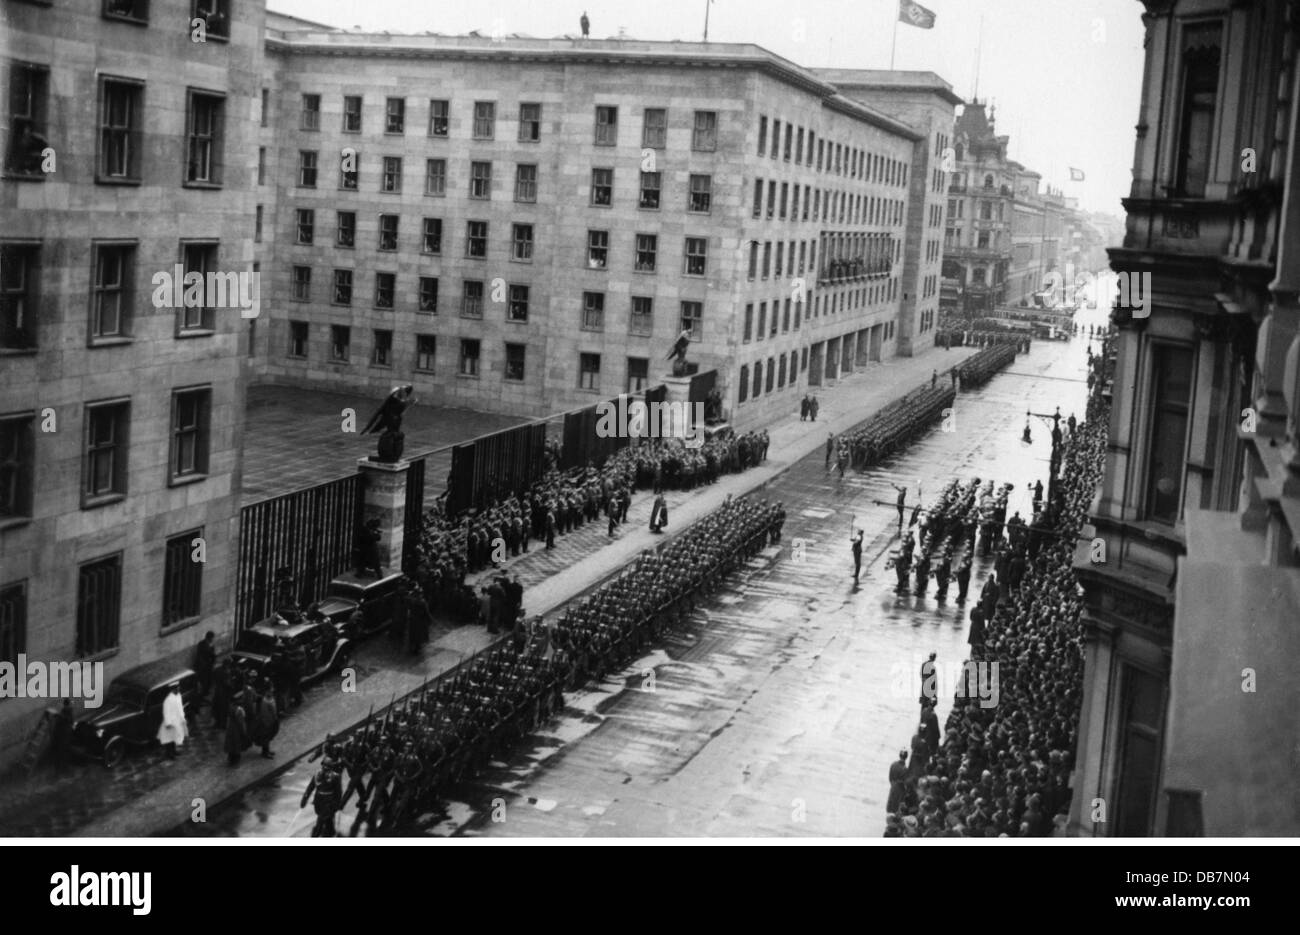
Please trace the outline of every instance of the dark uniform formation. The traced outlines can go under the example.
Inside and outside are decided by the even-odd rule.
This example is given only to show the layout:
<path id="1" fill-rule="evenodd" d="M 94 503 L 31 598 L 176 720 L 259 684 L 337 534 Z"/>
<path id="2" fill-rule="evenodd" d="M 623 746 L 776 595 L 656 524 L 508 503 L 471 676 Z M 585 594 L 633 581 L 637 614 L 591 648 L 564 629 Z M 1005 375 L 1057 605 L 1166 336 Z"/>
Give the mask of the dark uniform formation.
<path id="1" fill-rule="evenodd" d="M 849 464 L 859 470 L 865 470 L 896 451 L 904 448 L 941 418 L 945 409 L 951 406 L 956 396 L 956 390 L 950 385 L 925 387 L 889 404 L 858 429 L 841 435 L 835 446 L 834 461 L 841 471 Z M 832 452 L 828 439 L 827 464 L 829 469 Z"/>
<path id="2" fill-rule="evenodd" d="M 913 743 L 911 765 L 903 754 L 890 770 L 891 791 L 885 836 L 1043 836 L 1062 833 L 1070 805 L 1069 779 L 1073 766 L 1082 694 L 1083 644 L 1082 603 L 1072 565 L 1075 543 L 1104 466 L 1109 417 L 1103 391 L 1110 377 L 1109 354 L 1090 358 L 1088 418 L 1061 440 L 1060 469 L 1046 503 L 1029 525 L 1007 522 L 1008 539 L 998 551 L 997 572 L 986 581 L 980 605 L 972 609 L 971 663 L 996 668 L 999 696 L 990 707 L 967 691 L 958 691 L 942 742 L 936 737 Z"/>
<path id="3" fill-rule="evenodd" d="M 983 385 L 999 371 L 1014 361 L 1017 354 L 1016 345 L 1003 343 L 988 347 L 969 358 L 956 368 L 960 389 L 970 389 Z"/>
<path id="4" fill-rule="evenodd" d="M 995 492 L 992 481 L 985 482 L 981 490 L 979 477 L 962 486 L 956 479 L 949 483 L 929 510 L 921 512 L 919 550 L 912 526 L 908 528 L 898 549 L 891 555 L 886 567 L 896 572 L 898 581 L 896 589 L 900 594 L 909 592 L 909 578 L 914 575 L 914 594 L 924 597 L 932 577 L 936 584 L 936 598 L 945 599 L 953 577 L 958 581 L 958 602 L 965 602 L 978 541 L 982 540 L 983 554 L 987 555 L 994 542 L 1000 540 L 1005 519 L 1008 496 L 1014 485 L 1005 484 Z"/>
<path id="5" fill-rule="evenodd" d="M 436 508 L 426 511 L 412 574 L 430 607 L 443 607 L 456 619 L 474 619 L 478 600 L 464 577 L 527 551 L 537 541 L 552 549 L 555 538 L 605 517 L 612 533 L 616 526 L 626 521 L 634 490 L 641 488 L 690 490 L 716 481 L 721 474 L 739 472 L 765 461 L 769 442 L 766 431 L 741 435 L 720 433 L 693 450 L 676 440 L 659 440 L 623 448 L 607 459 L 603 467 L 575 468 L 563 473 L 553 469 L 519 495 L 512 494 L 481 511 L 471 511 L 454 520 Z"/>
<path id="6" fill-rule="evenodd" d="M 744 497 L 730 500 L 659 549 L 646 552 L 619 577 L 572 606 L 550 627 L 539 618 L 528 626 L 518 623 L 511 636 L 369 721 L 345 739 L 328 737 L 317 754 L 325 759 L 302 799 L 303 808 L 312 800 L 318 818 L 312 836 L 335 835 L 337 815 L 355 791 L 359 802 L 352 835 L 365 827 L 385 833 L 407 826 L 453 782 L 472 775 L 494 754 L 550 718 L 563 704 L 563 691 L 573 689 L 631 659 L 663 631 L 678 622 L 731 572 L 766 546 L 779 541 L 786 513 L 781 504 Z"/>

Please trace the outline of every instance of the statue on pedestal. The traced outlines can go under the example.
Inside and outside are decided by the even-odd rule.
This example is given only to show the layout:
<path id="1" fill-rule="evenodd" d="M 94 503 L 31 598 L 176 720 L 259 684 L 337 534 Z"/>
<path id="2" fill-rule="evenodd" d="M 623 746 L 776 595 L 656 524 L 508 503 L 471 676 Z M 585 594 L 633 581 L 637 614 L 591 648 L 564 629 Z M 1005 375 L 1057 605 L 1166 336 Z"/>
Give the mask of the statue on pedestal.
<path id="1" fill-rule="evenodd" d="M 403 413 L 409 406 L 414 404 L 412 385 L 407 386 L 395 387 L 364 428 L 361 434 L 381 433 L 378 445 L 378 454 L 371 459 L 384 463 L 394 463 L 400 460 L 404 449 L 404 435 L 401 431 Z"/>
<path id="2" fill-rule="evenodd" d="M 673 359 L 673 375 L 677 377 L 686 375 L 687 369 L 686 351 L 690 343 L 691 329 L 684 329 L 676 340 L 666 360 Z"/>

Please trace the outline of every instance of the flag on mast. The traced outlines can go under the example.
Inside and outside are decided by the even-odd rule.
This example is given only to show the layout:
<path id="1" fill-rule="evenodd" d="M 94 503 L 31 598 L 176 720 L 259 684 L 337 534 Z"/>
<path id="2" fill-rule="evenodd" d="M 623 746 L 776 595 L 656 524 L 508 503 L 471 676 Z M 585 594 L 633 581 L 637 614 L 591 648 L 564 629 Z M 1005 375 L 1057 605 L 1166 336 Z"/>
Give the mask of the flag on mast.
<path id="1" fill-rule="evenodd" d="M 1081 170 L 1073 167 L 1069 167 L 1070 182 L 1080 182 L 1085 180 L 1085 173 Z"/>
<path id="2" fill-rule="evenodd" d="M 924 29 L 930 29 L 934 27 L 937 15 L 932 11 L 911 0 L 899 0 L 899 21 Z"/>

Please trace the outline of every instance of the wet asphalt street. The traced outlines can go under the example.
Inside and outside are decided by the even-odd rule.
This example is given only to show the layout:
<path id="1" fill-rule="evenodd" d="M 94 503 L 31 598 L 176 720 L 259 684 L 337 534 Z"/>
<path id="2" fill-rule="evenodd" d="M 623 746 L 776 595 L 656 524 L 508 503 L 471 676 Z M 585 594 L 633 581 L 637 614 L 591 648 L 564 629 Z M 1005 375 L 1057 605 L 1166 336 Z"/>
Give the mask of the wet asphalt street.
<path id="1" fill-rule="evenodd" d="M 805 458 L 760 494 L 783 500 L 789 513 L 781 543 L 766 550 L 699 607 L 688 623 L 638 661 L 600 684 L 568 696 L 566 711 L 471 781 L 452 788 L 442 811 L 422 816 L 417 829 L 421 834 L 484 836 L 878 836 L 883 831 L 888 767 L 916 727 L 916 673 L 929 652 L 953 667 L 966 658 L 966 608 L 955 603 L 955 584 L 947 599 L 896 595 L 886 555 L 898 542 L 894 484 L 909 485 L 909 514 L 919 480 L 926 503 L 952 478 L 1015 483 L 1009 509 L 1030 516 L 1029 487 L 1048 470 L 1050 423 L 1032 418 L 1033 444 L 1021 443 L 1026 411 L 1083 415 L 1086 338 L 1068 342 L 1039 342 L 984 387 L 958 396 L 953 432 L 935 429 L 901 455 L 865 473 L 827 474 L 821 453 Z M 306 837 L 315 817 L 297 806 L 316 765 L 300 761 L 275 779 L 209 811 L 207 824 L 188 826 L 185 834 Z M 853 523 L 866 530 L 861 581 L 854 587 L 848 538 Z M 992 560 L 977 560 L 970 592 L 977 594 Z M 349 807 L 338 819 L 340 830 L 350 826 L 355 810 Z M 951 703 L 950 691 L 940 698 L 941 721 Z M 804 539 L 802 559 L 791 547 Z M 1095 311 L 1080 321 L 1102 320 Z"/>

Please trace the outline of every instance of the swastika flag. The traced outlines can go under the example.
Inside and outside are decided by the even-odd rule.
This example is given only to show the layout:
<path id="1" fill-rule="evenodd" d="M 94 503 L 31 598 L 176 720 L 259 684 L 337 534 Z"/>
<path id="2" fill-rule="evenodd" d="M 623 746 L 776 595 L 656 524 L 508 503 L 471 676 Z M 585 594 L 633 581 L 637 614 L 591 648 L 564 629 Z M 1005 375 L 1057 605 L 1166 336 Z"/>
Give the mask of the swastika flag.
<path id="1" fill-rule="evenodd" d="M 933 28 L 935 24 L 936 14 L 932 11 L 911 0 L 899 0 L 899 20 L 910 25 L 926 29 Z"/>

